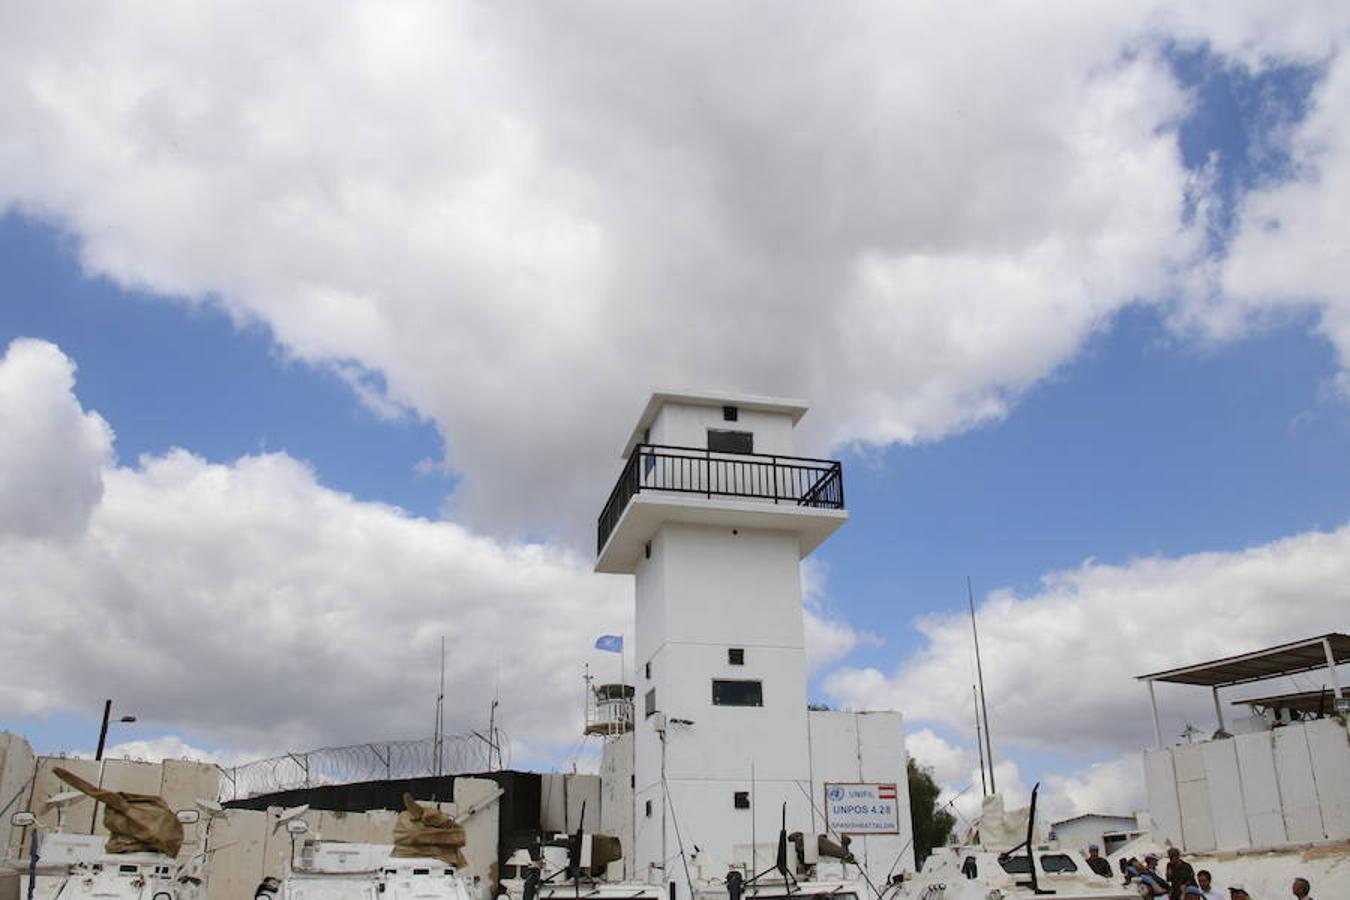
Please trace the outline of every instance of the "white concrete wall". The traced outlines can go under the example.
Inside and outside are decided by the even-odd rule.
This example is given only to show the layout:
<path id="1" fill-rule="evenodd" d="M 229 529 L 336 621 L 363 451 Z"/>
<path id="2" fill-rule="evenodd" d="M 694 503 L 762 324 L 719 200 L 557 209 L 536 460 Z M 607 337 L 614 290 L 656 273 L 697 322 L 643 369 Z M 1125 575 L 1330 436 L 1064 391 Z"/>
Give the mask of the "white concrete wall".
<path id="1" fill-rule="evenodd" d="M 595 832 L 603 820 L 600 776 L 591 774 L 549 773 L 541 776 L 540 826 L 547 833 L 575 832 L 581 820 L 584 803 L 585 830 Z M 456 785 L 462 780 L 457 778 Z"/>
<path id="2" fill-rule="evenodd" d="M 1171 840 L 1190 852 L 1233 850 L 1350 839 L 1350 747 L 1345 726 L 1334 719 L 1323 719 L 1220 740 L 1149 751 L 1145 754 L 1146 787 L 1155 824 L 1154 839 L 1160 842 Z"/>
<path id="3" fill-rule="evenodd" d="M 0 732 L 0 862 L 17 856 L 24 829 L 11 827 L 10 818 L 14 812 L 28 810 L 28 803 L 36 762 L 31 746 L 23 738 L 9 732 Z"/>
<path id="4" fill-rule="evenodd" d="M 874 884 L 883 885 L 894 872 L 913 872 L 915 868 L 902 715 L 894 711 L 864 712 L 811 711 L 809 715 L 812 812 L 812 832 L 826 831 L 824 810 L 825 784 L 833 782 L 893 783 L 897 786 L 898 833 L 894 835 L 852 835 L 852 849 Z"/>
<path id="5" fill-rule="evenodd" d="M 775 841 L 782 802 L 789 802 L 791 830 L 811 830 L 810 766 L 806 716 L 806 680 L 798 540 L 795 533 L 667 523 L 652 540 L 652 558 L 638 561 L 637 600 L 635 770 L 636 774 L 635 867 L 638 878 L 661 870 L 661 815 L 666 814 L 667 849 L 677 861 L 676 818 L 687 850 L 700 846 L 700 866 L 720 876 L 734 860 L 736 844 L 749 844 L 752 821 L 762 840 Z M 713 679 L 759 680 L 763 687 L 763 707 L 716 706 L 712 702 Z M 674 811 L 667 810 L 661 788 L 661 743 L 653 718 L 644 717 L 645 693 L 655 687 L 657 708 L 668 719 L 687 719 L 694 724 L 668 724 L 665 767 Z M 735 791 L 749 791 L 753 764 L 756 798 L 753 810 L 735 810 L 732 802 Z M 744 665 L 730 665 L 727 650 L 734 647 L 744 649 Z M 645 801 L 653 801 L 653 816 L 646 817 Z M 646 662 L 651 662 L 651 679 L 642 674 Z"/>
<path id="6" fill-rule="evenodd" d="M 787 413 L 772 413 L 740 409 L 736 422 L 724 421 L 722 407 L 667 403 L 661 409 L 652 422 L 650 443 L 684 447 L 706 448 L 708 429 L 751 432 L 754 436 L 754 453 L 791 455 L 793 451 L 793 418 Z"/>
<path id="7" fill-rule="evenodd" d="M 623 856 L 618 865 L 618 878 L 623 879 L 635 878 L 635 843 L 634 736 L 631 732 L 618 737 L 606 740 L 602 749 L 600 770 L 601 794 L 599 832 L 619 837 Z"/>

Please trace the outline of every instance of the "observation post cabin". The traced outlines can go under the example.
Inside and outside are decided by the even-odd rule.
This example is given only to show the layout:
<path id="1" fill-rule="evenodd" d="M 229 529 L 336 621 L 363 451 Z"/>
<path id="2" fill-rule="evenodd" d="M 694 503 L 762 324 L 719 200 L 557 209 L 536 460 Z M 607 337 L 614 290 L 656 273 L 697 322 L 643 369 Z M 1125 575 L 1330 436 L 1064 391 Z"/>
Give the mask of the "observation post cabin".
<path id="1" fill-rule="evenodd" d="M 770 866 L 786 803 L 788 831 L 825 832 L 825 781 L 899 783 L 902 816 L 884 864 L 914 857 L 898 843 L 910 833 L 900 713 L 808 712 L 800 563 L 848 520 L 840 462 L 794 455 L 793 430 L 808 408 L 804 402 L 738 394 L 657 392 L 651 396 L 623 447 L 624 466 L 598 518 L 596 572 L 635 576 L 635 704 L 633 734 L 634 872 L 639 879 L 670 883 L 677 899 L 684 900 L 687 863 L 694 878 L 723 878 L 731 867 Z"/>

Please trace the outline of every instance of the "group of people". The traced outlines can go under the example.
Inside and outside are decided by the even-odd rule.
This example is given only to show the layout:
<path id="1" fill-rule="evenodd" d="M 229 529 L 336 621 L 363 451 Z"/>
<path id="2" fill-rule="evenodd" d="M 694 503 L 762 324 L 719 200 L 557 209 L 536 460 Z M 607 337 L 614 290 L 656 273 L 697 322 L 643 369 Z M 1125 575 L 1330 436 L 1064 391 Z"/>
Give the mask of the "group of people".
<path id="1" fill-rule="evenodd" d="M 1228 884 L 1226 897 L 1213 886 L 1213 875 L 1207 870 L 1196 870 L 1183 859 L 1178 848 L 1170 848 L 1167 852 L 1167 864 L 1162 874 L 1156 870 L 1161 857 L 1154 853 L 1145 854 L 1142 864 L 1138 858 L 1120 859 L 1120 869 L 1126 885 L 1137 885 L 1141 898 L 1159 898 L 1166 897 L 1170 900 L 1255 900 L 1241 884 Z M 1291 895 L 1298 900 L 1312 900 L 1310 883 L 1306 878 L 1296 877 L 1291 888 Z M 1088 864 L 1097 874 L 1110 876 L 1109 863 L 1104 871 L 1093 863 L 1094 858 L 1106 863 L 1098 854 L 1098 848 L 1094 845 L 1089 848 Z"/>

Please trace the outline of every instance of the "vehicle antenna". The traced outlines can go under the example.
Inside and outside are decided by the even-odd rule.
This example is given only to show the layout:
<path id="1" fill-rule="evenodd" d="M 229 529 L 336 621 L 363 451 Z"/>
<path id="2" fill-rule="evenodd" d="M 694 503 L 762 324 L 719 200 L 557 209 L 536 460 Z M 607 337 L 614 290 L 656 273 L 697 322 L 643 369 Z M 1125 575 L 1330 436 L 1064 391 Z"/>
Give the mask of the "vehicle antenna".
<path id="1" fill-rule="evenodd" d="M 985 754 L 989 771 L 989 789 L 990 793 L 996 793 L 992 745 L 988 720 L 985 688 L 983 680 L 981 658 L 979 648 L 972 584 L 969 574 L 967 580 L 968 594 L 974 642 L 981 711 L 983 715 Z"/>
<path id="2" fill-rule="evenodd" d="M 984 748 L 982 742 L 982 734 L 979 705 L 979 698 L 976 686 L 972 684 L 973 707 L 975 718 L 975 726 L 977 741 L 977 752 L 979 757 L 980 773 L 982 788 L 982 796 L 988 796 L 988 789 L 985 772 Z"/>

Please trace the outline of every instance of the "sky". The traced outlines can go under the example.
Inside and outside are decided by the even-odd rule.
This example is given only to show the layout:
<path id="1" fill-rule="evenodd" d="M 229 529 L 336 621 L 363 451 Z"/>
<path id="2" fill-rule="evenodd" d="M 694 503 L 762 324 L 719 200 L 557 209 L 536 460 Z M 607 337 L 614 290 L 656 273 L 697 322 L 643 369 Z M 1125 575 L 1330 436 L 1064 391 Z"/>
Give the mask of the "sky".
<path id="1" fill-rule="evenodd" d="M 590 649 L 599 634 L 632 632 L 632 583 L 591 573 L 594 519 L 618 472 L 620 447 L 650 390 L 680 387 L 805 398 L 813 406 L 797 433 L 802 453 L 842 459 L 851 521 L 803 565 L 811 699 L 838 707 L 902 709 L 911 753 L 955 796 L 976 781 L 966 578 L 977 606 L 999 785 L 1017 793 L 1039 780 L 1055 813 L 1129 812 L 1144 805 L 1138 753 L 1153 737 L 1146 698 L 1133 675 L 1350 627 L 1350 9 L 1339 3 L 796 4 L 404 3 L 197 4 L 177 10 L 58 3 L 0 10 L 0 583 L 1 724 L 49 752 L 92 750 L 104 697 L 139 720 L 112 733 L 114 753 L 238 761 L 309 747 L 421 737 L 431 730 L 441 636 L 447 636 L 448 731 L 482 729 L 495 692 L 514 765 L 582 766 L 582 666 L 612 670 L 617 660 Z M 1208 696 L 1162 692 L 1165 731 L 1211 726 Z"/>

